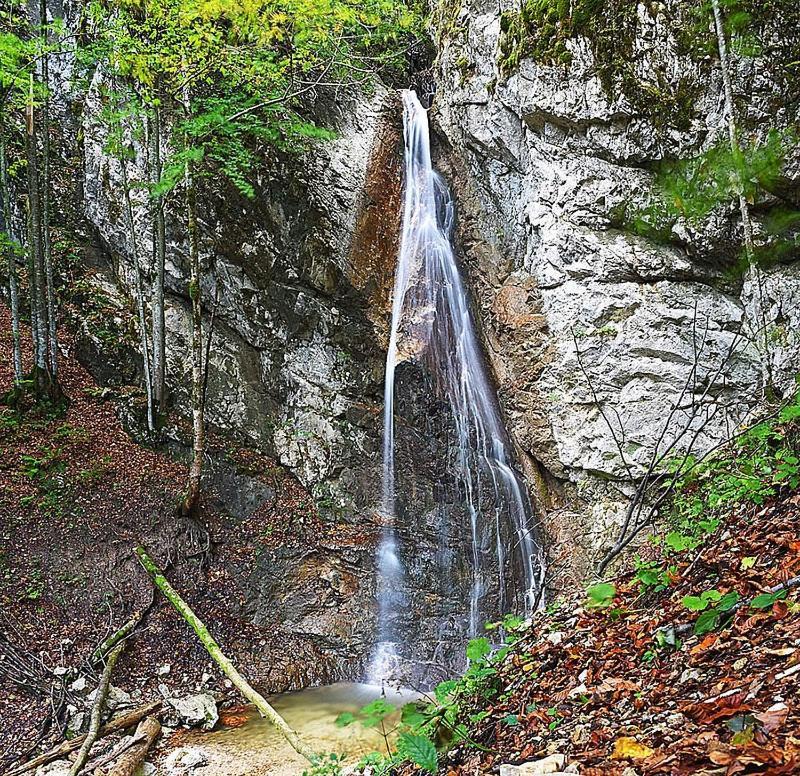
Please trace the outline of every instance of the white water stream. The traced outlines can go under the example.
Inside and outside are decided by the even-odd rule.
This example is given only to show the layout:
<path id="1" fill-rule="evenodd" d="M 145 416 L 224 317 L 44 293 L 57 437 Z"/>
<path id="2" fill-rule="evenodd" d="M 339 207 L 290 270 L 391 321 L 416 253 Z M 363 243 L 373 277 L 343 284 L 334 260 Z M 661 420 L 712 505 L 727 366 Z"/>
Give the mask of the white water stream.
<path id="1" fill-rule="evenodd" d="M 527 613 L 536 603 L 542 567 L 539 547 L 531 530 L 532 512 L 525 487 L 514 467 L 509 439 L 502 422 L 495 393 L 488 374 L 451 242 L 455 205 L 446 183 L 432 167 L 427 113 L 413 91 L 404 91 L 405 181 L 401 244 L 395 278 L 390 339 L 386 362 L 383 455 L 383 531 L 378 556 L 378 640 L 369 674 L 371 682 L 387 679 L 401 649 L 401 634 L 392 633 L 392 615 L 405 605 L 404 590 L 408 584 L 400 556 L 395 518 L 395 378 L 396 367 L 407 358 L 424 362 L 432 374 L 439 393 L 450 406 L 455 434 L 456 477 L 471 536 L 471 588 L 465 606 L 468 635 L 476 635 L 483 624 L 481 602 L 488 593 L 494 593 L 502 613 L 515 603 L 505 599 L 510 584 L 522 585 L 522 605 Z M 518 568 L 515 581 L 504 578 L 509 568 Z"/>

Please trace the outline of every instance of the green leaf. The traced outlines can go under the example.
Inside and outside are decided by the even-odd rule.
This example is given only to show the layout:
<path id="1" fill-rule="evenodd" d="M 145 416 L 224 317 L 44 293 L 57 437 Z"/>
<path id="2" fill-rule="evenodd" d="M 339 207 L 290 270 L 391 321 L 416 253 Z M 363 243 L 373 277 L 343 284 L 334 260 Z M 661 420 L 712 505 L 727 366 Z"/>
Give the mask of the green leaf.
<path id="1" fill-rule="evenodd" d="M 438 766 L 436 749 L 432 742 L 426 737 L 409 733 L 403 733 L 398 737 L 397 750 L 401 757 L 409 760 L 427 772 L 432 774 L 436 773 Z"/>
<path id="2" fill-rule="evenodd" d="M 417 727 L 423 724 L 430 719 L 430 716 L 421 711 L 417 703 L 413 702 L 403 705 L 401 712 L 401 722 L 412 727 Z"/>
<path id="3" fill-rule="evenodd" d="M 616 586 L 612 583 L 599 583 L 588 588 L 587 593 L 588 599 L 587 608 L 602 608 L 611 605 L 616 594 Z"/>
<path id="4" fill-rule="evenodd" d="M 741 569 L 746 570 L 751 569 L 755 564 L 757 560 L 757 556 L 746 556 L 741 559 Z"/>
<path id="5" fill-rule="evenodd" d="M 716 608 L 717 611 L 722 612 L 726 612 L 730 610 L 738 603 L 740 596 L 734 589 L 725 594 L 720 600 Z"/>
<path id="6" fill-rule="evenodd" d="M 437 702 L 444 703 L 448 696 L 453 693 L 460 683 L 456 680 L 447 680 L 438 684 L 435 689 L 434 692 Z"/>
<path id="7" fill-rule="evenodd" d="M 683 606 L 691 611 L 703 611 L 708 608 L 709 602 L 705 598 L 689 595 L 683 598 L 682 601 Z"/>
<path id="8" fill-rule="evenodd" d="M 714 609 L 706 610 L 700 615 L 695 623 L 694 632 L 697 635 L 702 635 L 716 629 L 719 623 L 720 617 L 720 613 Z"/>
<path id="9" fill-rule="evenodd" d="M 466 649 L 466 655 L 469 660 L 473 662 L 479 661 L 491 652 L 491 646 L 487 638 L 481 637 L 470 640 Z"/>
<path id="10" fill-rule="evenodd" d="M 504 717 L 502 721 L 509 726 L 518 726 L 519 722 L 517 715 L 509 714 Z"/>
<path id="11" fill-rule="evenodd" d="M 757 596 L 750 602 L 751 608 L 760 609 L 765 609 L 770 607 L 777 601 L 786 598 L 788 591 L 786 588 L 772 593 L 764 593 Z"/>
<path id="12" fill-rule="evenodd" d="M 359 712 L 359 720 L 364 727 L 374 727 L 381 723 L 383 719 L 396 711 L 396 707 L 389 703 L 384 698 L 379 698 L 361 708 Z"/>
<path id="13" fill-rule="evenodd" d="M 356 717 L 353 713 L 349 712 L 343 712 L 336 717 L 335 722 L 336 727 L 340 727 L 340 728 L 348 726 L 352 724 L 356 721 Z"/>

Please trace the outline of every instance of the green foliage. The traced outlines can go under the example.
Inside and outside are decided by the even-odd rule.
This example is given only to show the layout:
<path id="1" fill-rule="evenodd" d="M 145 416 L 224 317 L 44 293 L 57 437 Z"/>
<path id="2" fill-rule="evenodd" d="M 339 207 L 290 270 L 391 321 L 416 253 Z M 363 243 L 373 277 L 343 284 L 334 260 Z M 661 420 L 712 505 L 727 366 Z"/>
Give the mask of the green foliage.
<path id="1" fill-rule="evenodd" d="M 675 567 L 665 568 L 663 564 L 655 560 L 644 561 L 637 556 L 635 559 L 635 575 L 642 591 L 646 593 L 652 592 L 657 593 L 667 588 L 670 584 L 670 572 L 676 572 Z"/>
<path id="2" fill-rule="evenodd" d="M 168 193 L 182 177 L 187 162 L 195 162 L 199 176 L 224 174 L 244 196 L 255 196 L 251 173 L 256 161 L 255 149 L 259 143 L 290 151 L 303 149 L 307 141 L 331 138 L 331 133 L 302 118 L 303 98 L 317 87 L 346 86 L 403 67 L 406 46 L 422 32 L 421 11 L 401 0 L 366 0 L 355 5 L 347 0 L 253 0 L 117 0 L 111 3 L 93 0 L 85 8 L 87 24 L 94 34 L 78 51 L 78 64 L 87 85 L 98 64 L 112 77 L 117 92 L 126 94 L 125 101 L 111 100 L 102 117 L 110 128 L 106 151 L 122 159 L 131 154 L 130 141 L 141 132 L 144 119 L 156 110 L 176 118 L 161 123 L 171 131 L 171 156 L 165 161 L 162 180 L 150 189 L 153 197 Z"/>
<path id="3" fill-rule="evenodd" d="M 470 640 L 466 649 L 466 656 L 471 663 L 476 663 L 482 661 L 491 651 L 491 646 L 487 638 L 481 637 Z"/>
<path id="4" fill-rule="evenodd" d="M 725 615 L 738 604 L 740 596 L 736 591 L 729 591 L 723 595 L 717 590 L 704 591 L 700 596 L 687 596 L 683 598 L 683 604 L 691 611 L 697 611 L 702 612 L 695 622 L 694 631 L 696 635 L 701 635 L 718 628 L 723 621 Z"/>
<path id="5" fill-rule="evenodd" d="M 784 588 L 775 592 L 765 593 L 758 595 L 750 601 L 750 607 L 754 609 L 764 609 L 771 608 L 777 601 L 785 599 L 788 594 L 788 590 Z"/>
<path id="6" fill-rule="evenodd" d="M 676 494 L 671 503 L 671 520 L 681 535 L 700 536 L 716 529 L 718 522 L 714 517 L 715 513 L 733 504 L 744 502 L 759 504 L 778 493 L 782 487 L 797 488 L 800 484 L 800 428 L 800 394 L 796 394 L 774 417 L 755 424 L 743 432 L 722 450 L 702 460 L 690 456 L 674 465 L 673 471 L 676 481 Z"/>
<path id="7" fill-rule="evenodd" d="M 614 597 L 616 596 L 616 586 L 612 583 L 599 583 L 592 586 L 587 589 L 587 598 L 586 607 L 592 609 L 606 608 L 612 605 Z"/>
<path id="8" fill-rule="evenodd" d="M 679 220 L 683 219 L 698 227 L 716 211 L 737 206 L 740 194 L 752 204 L 777 191 L 781 173 L 787 157 L 798 143 L 794 132 L 780 132 L 773 130 L 763 140 L 745 144 L 734 150 L 726 139 L 695 158 L 662 164 L 658 169 L 649 205 L 630 211 L 625 217 L 628 227 L 638 234 L 669 241 L 672 229 Z M 774 206 L 765 220 L 764 233 L 757 248 L 756 259 L 763 263 L 789 257 L 798 247 L 797 228 L 800 223 L 800 211 Z M 746 266 L 746 261 L 741 255 L 730 269 L 739 272 Z"/>
<path id="9" fill-rule="evenodd" d="M 343 757 L 334 753 L 319 755 L 315 757 L 311 764 L 311 767 L 303 771 L 303 776 L 340 776 L 343 764 Z"/>
<path id="10" fill-rule="evenodd" d="M 400 757 L 412 762 L 427 772 L 434 774 L 437 770 L 437 753 L 434 745 L 427 737 L 408 732 L 404 732 L 399 736 L 397 744 L 397 751 Z"/>

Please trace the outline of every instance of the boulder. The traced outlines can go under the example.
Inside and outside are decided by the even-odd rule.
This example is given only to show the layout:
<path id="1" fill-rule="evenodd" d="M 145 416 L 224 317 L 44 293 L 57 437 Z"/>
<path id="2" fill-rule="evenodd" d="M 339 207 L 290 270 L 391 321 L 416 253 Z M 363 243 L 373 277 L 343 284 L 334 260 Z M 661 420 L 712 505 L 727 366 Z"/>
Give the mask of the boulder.
<path id="1" fill-rule="evenodd" d="M 211 730 L 218 721 L 218 715 L 216 701 L 211 693 L 199 693 L 194 695 L 168 699 L 168 703 L 175 711 L 181 723 L 187 727 L 199 727 L 204 730 Z"/>

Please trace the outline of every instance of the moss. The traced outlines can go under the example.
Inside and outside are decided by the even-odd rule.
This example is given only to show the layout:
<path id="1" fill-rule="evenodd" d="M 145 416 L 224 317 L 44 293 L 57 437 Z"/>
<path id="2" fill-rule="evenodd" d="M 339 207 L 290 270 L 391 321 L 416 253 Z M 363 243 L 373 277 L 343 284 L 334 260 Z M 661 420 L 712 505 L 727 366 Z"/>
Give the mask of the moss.
<path id="1" fill-rule="evenodd" d="M 636 109 L 649 116 L 658 124 L 667 124 L 682 129 L 688 128 L 694 115 L 695 88 L 685 80 L 674 86 L 661 77 L 656 82 L 640 81 L 631 65 L 638 24 L 637 5 L 626 0 L 575 0 L 571 3 L 561 0 L 526 0 L 519 12 L 506 11 L 501 17 L 501 41 L 499 63 L 502 73 L 508 74 L 518 67 L 520 61 L 528 57 L 544 65 L 567 67 L 573 62 L 568 42 L 578 37 L 585 37 L 591 44 L 597 75 L 610 98 L 624 95 Z"/>

